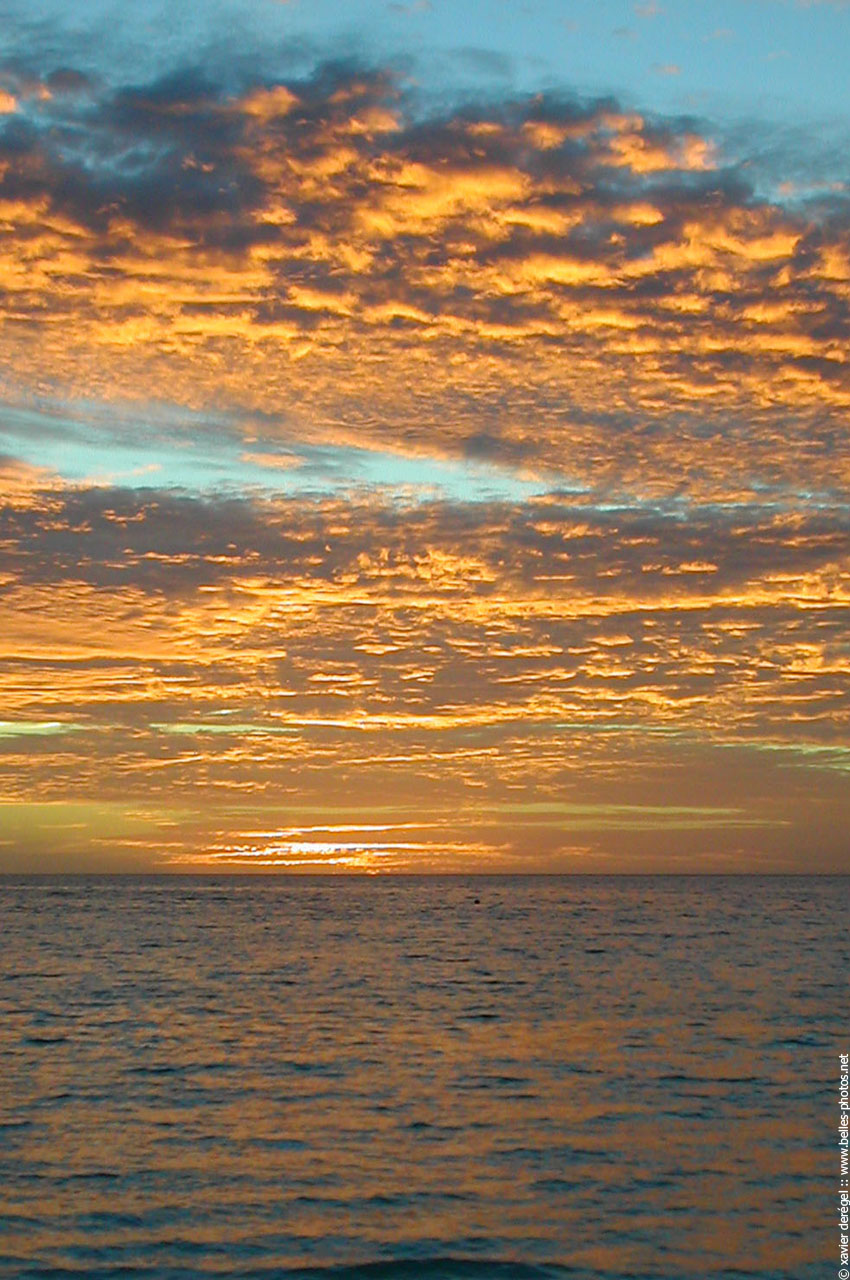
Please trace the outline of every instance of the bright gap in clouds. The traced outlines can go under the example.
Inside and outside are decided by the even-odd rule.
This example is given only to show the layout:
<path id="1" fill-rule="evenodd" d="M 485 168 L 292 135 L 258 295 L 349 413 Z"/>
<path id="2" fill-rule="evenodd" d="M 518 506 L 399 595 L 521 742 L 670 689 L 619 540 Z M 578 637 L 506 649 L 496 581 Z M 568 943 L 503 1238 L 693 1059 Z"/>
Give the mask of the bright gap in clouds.
<path id="1" fill-rule="evenodd" d="M 343 445 L 318 445 L 240 430 L 231 424 L 183 414 L 164 420 L 160 408 L 132 413 L 120 409 L 110 423 L 108 407 L 83 406 L 64 413 L 17 407 L 4 407 L 0 421 L 0 453 L 43 470 L 65 484 L 142 489 L 181 490 L 194 495 L 261 496 L 331 495 L 375 490 L 410 501 L 445 500 L 454 502 L 519 501 L 553 490 L 583 492 L 582 488 L 550 474 L 524 475 L 509 467 L 475 459 L 409 455 Z"/>

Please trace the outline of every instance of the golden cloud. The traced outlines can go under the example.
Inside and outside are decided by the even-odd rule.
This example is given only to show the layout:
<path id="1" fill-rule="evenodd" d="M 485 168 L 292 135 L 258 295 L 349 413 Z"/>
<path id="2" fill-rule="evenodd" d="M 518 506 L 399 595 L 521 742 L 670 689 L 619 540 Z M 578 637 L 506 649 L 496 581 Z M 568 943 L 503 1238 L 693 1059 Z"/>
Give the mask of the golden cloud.
<path id="1" fill-rule="evenodd" d="M 695 414 L 718 430 L 701 433 L 702 481 L 710 487 L 741 459 L 756 473 L 782 464 L 758 424 L 782 413 L 789 470 L 802 449 L 818 473 L 847 468 L 843 448 L 822 465 L 809 444 L 824 413 L 844 422 L 850 403 L 845 346 L 849 251 L 844 233 L 755 198 L 720 162 L 711 138 L 602 108 L 517 103 L 492 119 L 463 114 L 421 122 L 404 119 L 392 81 L 380 76 L 258 86 L 218 102 L 157 104 L 156 129 L 166 120 L 171 151 L 142 178 L 75 174 L 74 192 L 46 131 L 25 155 L 7 154 L 0 192 L 0 315 L 11 378 L 20 386 L 57 382 L 69 393 L 144 398 L 151 385 L 166 385 L 176 402 L 196 407 L 224 403 L 283 416 L 309 437 L 456 455 L 484 431 L 497 452 L 598 475 L 600 448 L 619 453 L 611 414 L 655 424 L 642 441 L 639 467 L 656 482 L 696 483 L 689 446 L 681 453 L 662 423 Z M 121 105 L 140 141 L 154 128 L 146 98 Z M 90 144 L 107 148 L 117 107 L 105 101 Z M 632 446 L 611 464 L 627 470 L 636 461 Z"/>

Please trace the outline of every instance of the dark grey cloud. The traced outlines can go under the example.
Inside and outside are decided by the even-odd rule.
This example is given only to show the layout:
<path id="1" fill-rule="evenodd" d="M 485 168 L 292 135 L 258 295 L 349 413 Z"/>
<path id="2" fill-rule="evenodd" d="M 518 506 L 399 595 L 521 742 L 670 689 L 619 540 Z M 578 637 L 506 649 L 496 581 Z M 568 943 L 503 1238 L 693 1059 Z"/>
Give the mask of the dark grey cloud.
<path id="1" fill-rule="evenodd" d="M 579 588 L 643 600 L 658 596 L 699 594 L 708 600 L 781 571 L 789 575 L 815 574 L 843 563 L 850 540 L 850 509 L 845 504 L 809 509 L 790 494 L 759 503 L 744 501 L 698 508 L 686 502 L 613 503 L 603 494 L 548 496 L 521 504 L 420 502 L 413 506 L 381 501 L 374 496 L 260 499 L 229 497 L 194 497 L 163 489 L 87 488 L 37 489 L 0 507 L 1 567 L 28 583 L 76 581 L 102 586 L 122 584 L 175 592 L 200 584 L 267 574 L 281 582 L 306 576 L 318 581 L 351 580 L 364 556 L 385 554 L 384 568 L 400 567 L 398 579 L 389 578 L 404 596 L 407 586 L 404 570 L 425 547 L 452 555 L 474 553 L 493 575 L 476 589 L 486 594 L 505 586 L 546 592 L 545 582 L 568 567 L 571 581 Z"/>

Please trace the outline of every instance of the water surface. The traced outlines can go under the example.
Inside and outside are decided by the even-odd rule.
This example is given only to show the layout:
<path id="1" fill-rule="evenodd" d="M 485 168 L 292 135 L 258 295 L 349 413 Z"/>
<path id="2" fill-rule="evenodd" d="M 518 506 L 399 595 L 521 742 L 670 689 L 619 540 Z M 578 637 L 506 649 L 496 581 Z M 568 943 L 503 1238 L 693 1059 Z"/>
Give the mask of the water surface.
<path id="1" fill-rule="evenodd" d="M 818 1280 L 834 1271 L 837 1055 L 847 1023 L 847 878 L 183 878 L 0 880 L 0 1273 L 11 1276 L 305 1276 L 495 1280 L 749 1277 Z"/>

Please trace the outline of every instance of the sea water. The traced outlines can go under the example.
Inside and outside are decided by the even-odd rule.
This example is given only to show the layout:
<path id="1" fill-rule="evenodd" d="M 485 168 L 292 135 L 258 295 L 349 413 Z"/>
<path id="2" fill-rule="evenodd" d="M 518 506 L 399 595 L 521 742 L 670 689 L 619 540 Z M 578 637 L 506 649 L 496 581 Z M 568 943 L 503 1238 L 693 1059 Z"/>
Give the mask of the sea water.
<path id="1" fill-rule="evenodd" d="M 837 1054 L 849 1046 L 846 878 L 668 877 L 218 878 L 8 879 L 0 883 L 0 1269 L 4 1276 L 265 1276 L 518 1278 L 749 1277 L 821 1280 L 837 1267 Z"/>

